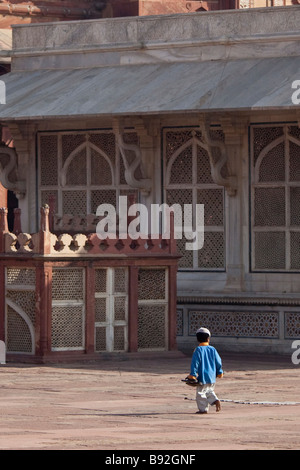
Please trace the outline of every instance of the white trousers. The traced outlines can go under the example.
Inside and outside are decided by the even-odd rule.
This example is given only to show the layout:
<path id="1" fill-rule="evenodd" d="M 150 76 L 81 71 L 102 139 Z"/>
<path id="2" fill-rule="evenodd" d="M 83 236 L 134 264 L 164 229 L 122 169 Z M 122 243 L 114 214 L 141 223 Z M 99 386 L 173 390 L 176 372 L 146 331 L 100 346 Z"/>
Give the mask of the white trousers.
<path id="1" fill-rule="evenodd" d="M 214 391 L 215 385 L 216 384 L 200 384 L 197 386 L 196 393 L 196 400 L 198 408 L 200 412 L 208 412 L 209 406 L 213 404 L 218 398 Z"/>

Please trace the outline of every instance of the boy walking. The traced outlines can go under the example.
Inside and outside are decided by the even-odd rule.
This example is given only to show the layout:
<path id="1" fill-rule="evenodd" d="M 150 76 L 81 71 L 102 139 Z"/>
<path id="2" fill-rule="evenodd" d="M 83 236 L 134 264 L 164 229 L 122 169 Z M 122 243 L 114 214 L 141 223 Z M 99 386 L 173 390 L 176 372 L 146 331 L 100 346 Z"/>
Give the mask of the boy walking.
<path id="1" fill-rule="evenodd" d="M 221 359 L 216 349 L 209 345 L 211 335 L 208 329 L 202 327 L 197 330 L 196 334 L 199 345 L 194 351 L 191 363 L 190 375 L 187 376 L 185 380 L 188 385 L 197 385 L 196 400 L 199 411 L 197 412 L 200 414 L 204 414 L 208 413 L 209 406 L 212 405 L 216 406 L 216 410 L 218 413 L 221 409 L 221 403 L 214 391 L 216 378 L 220 378 L 223 376 L 222 363 Z"/>

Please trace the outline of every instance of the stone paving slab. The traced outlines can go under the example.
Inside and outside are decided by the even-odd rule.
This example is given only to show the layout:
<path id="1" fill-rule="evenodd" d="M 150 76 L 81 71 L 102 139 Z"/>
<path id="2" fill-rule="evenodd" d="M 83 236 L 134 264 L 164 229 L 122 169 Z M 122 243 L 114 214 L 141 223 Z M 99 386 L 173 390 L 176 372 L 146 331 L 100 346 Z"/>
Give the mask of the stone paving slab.
<path id="1" fill-rule="evenodd" d="M 217 414 L 213 406 L 207 415 L 196 415 L 195 389 L 180 381 L 189 373 L 190 357 L 177 353 L 122 355 L 87 363 L 35 365 L 21 364 L 0 365 L 0 450 L 102 450 L 106 451 L 139 450 L 191 451 L 204 450 L 300 450 L 300 366 L 293 365 L 289 357 L 271 357 L 236 355 L 222 355 L 225 377 L 217 382 L 216 390 L 222 402 L 222 410 Z"/>

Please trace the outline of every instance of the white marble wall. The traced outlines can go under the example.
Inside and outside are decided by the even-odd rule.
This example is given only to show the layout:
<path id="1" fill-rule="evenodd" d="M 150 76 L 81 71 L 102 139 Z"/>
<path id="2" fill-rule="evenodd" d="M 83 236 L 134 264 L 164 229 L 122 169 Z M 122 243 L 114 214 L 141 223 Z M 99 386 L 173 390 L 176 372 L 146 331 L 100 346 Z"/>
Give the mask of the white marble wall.
<path id="1" fill-rule="evenodd" d="M 42 98 L 34 107 L 40 111 L 42 105 L 51 113 L 35 119 L 31 125 L 21 123 L 15 129 L 15 135 L 20 135 L 20 145 L 27 142 L 27 148 L 21 145 L 20 160 L 22 171 L 27 168 L 27 193 L 21 204 L 23 212 L 23 231 L 35 231 L 37 208 L 34 168 L 35 164 L 35 138 L 37 130 L 113 128 L 112 115 L 120 113 L 145 113 L 144 121 L 153 138 L 151 170 L 153 178 L 153 190 L 146 203 L 161 201 L 161 152 L 160 131 L 163 126 L 198 125 L 202 102 L 196 100 L 203 95 L 197 91 L 204 87 L 214 95 L 217 105 L 210 109 L 213 122 L 218 124 L 234 117 L 235 124 L 244 120 L 244 124 L 240 129 L 239 142 L 228 141 L 233 147 L 229 153 L 229 163 L 237 176 L 239 184 L 236 197 L 225 196 L 227 251 L 225 272 L 178 272 L 178 295 L 187 302 L 183 308 L 188 322 L 188 308 L 203 309 L 203 298 L 211 305 L 210 309 L 218 309 L 222 313 L 226 307 L 219 302 L 230 305 L 230 297 L 241 303 L 239 307 L 229 307 L 235 311 L 249 311 L 249 305 L 260 302 L 265 312 L 269 300 L 279 319 L 278 336 L 271 338 L 216 338 L 217 342 L 225 344 L 230 348 L 234 344 L 243 348 L 266 348 L 273 351 L 278 348 L 282 351 L 290 347 L 290 339 L 286 340 L 283 325 L 285 312 L 283 308 L 275 310 L 274 303 L 295 302 L 295 310 L 299 311 L 300 295 L 299 274 L 251 273 L 249 269 L 249 175 L 248 126 L 250 122 L 267 122 L 300 121 L 298 109 L 290 104 L 291 82 L 294 75 L 298 80 L 300 41 L 300 10 L 297 6 L 284 8 L 187 14 L 156 17 L 112 19 L 14 27 L 13 71 L 20 72 L 16 88 L 22 84 L 23 72 L 36 70 L 38 76 L 41 69 L 54 70 L 58 73 L 50 79 L 45 72 L 45 88 L 49 78 L 54 90 L 59 89 L 60 71 L 68 69 L 68 75 L 63 76 L 65 83 L 74 77 L 73 70 L 94 67 L 116 67 L 130 65 L 153 66 L 148 69 L 137 68 L 137 73 L 145 73 L 139 83 L 143 82 L 144 87 L 136 102 L 128 100 L 131 107 L 122 108 L 125 98 L 109 107 L 115 97 L 112 88 L 104 91 L 107 116 L 87 116 L 90 105 L 83 94 L 77 103 L 72 98 L 66 102 L 59 98 L 56 107 L 48 94 L 46 105 Z M 158 75 L 162 87 L 156 93 L 151 79 L 146 72 L 171 63 L 179 66 L 167 70 L 163 79 Z M 188 63 L 196 69 L 199 64 L 210 69 L 212 74 L 195 76 L 195 95 L 186 87 L 189 76 Z M 175 70 L 179 73 L 181 67 L 185 71 L 173 79 L 173 99 L 165 104 L 164 97 L 169 90 L 168 71 Z M 253 83 L 258 98 L 243 102 L 243 90 Z M 220 71 L 220 59 L 237 60 L 230 69 Z M 216 76 L 216 69 L 222 76 L 222 86 L 216 91 L 212 83 Z M 126 126 L 136 126 L 134 119 L 126 117 Z M 80 73 L 80 79 L 89 78 L 89 69 Z M 185 340 L 189 345 L 194 339 L 185 331 Z M 250 311 L 260 313 L 261 307 L 252 305 Z M 18 113 L 20 108 L 17 102 L 11 113 Z M 94 97 L 88 88 L 90 103 L 94 104 Z M 288 73 L 285 64 L 286 59 L 290 59 Z M 122 70 L 117 81 L 122 86 Z M 271 106 L 275 95 L 278 106 Z M 48 89 L 41 87 L 40 97 Z M 282 104 L 287 108 L 283 113 L 279 108 Z M 54 120 L 53 109 L 59 118 Z M 254 101 L 256 109 L 250 110 Z M 261 112 L 263 106 L 270 107 Z M 270 81 L 266 84 L 268 72 Z M 173 105 L 178 98 L 178 106 Z M 78 119 L 80 112 L 84 118 Z M 28 111 L 25 100 L 24 109 Z"/>
<path id="2" fill-rule="evenodd" d="M 13 70 L 27 70 L 47 68 L 54 69 L 74 67 L 109 66 L 116 65 L 188 61 L 196 61 L 259 57 L 293 56 L 299 54 L 299 37 L 300 9 L 296 6 L 285 7 L 192 13 L 177 15 L 170 15 L 106 19 L 80 22 L 65 22 L 45 24 L 13 25 L 13 57 L 12 66 Z"/>

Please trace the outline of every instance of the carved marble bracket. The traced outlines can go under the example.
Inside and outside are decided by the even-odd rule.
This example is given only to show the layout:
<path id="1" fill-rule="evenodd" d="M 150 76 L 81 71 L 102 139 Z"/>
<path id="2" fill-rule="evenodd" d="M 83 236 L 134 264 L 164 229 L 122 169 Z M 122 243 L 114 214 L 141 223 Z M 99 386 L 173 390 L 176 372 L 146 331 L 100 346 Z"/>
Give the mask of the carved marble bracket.
<path id="1" fill-rule="evenodd" d="M 18 173 L 17 154 L 15 149 L 4 145 L 0 147 L 0 181 L 3 186 L 7 189 L 13 191 L 16 195 L 18 199 L 22 199 L 25 195 L 26 191 L 26 181 L 18 179 Z"/>
<path id="2" fill-rule="evenodd" d="M 228 154 L 225 143 L 220 140 L 213 139 L 210 132 L 210 122 L 204 118 L 205 119 L 200 119 L 200 127 L 203 139 L 208 151 L 211 169 L 211 173 L 213 181 L 217 184 L 225 188 L 229 196 L 235 196 L 237 189 L 237 176 L 228 176 L 224 177 L 221 172 L 223 168 L 227 163 L 228 159 Z M 214 159 L 212 149 L 214 148 L 218 148 L 220 152 L 220 157 L 216 162 Z"/>
<path id="3" fill-rule="evenodd" d="M 119 148 L 123 161 L 125 169 L 125 179 L 128 185 L 135 189 L 140 190 L 143 194 L 147 195 L 151 192 L 152 186 L 152 180 L 149 178 L 145 178 L 137 179 L 135 175 L 136 170 L 140 167 L 143 173 L 145 171 L 143 163 L 143 154 L 141 146 L 136 144 L 129 144 L 125 142 L 123 136 L 124 132 L 123 125 L 119 121 L 115 120 L 114 125 L 114 130 L 116 137 L 117 144 Z M 135 156 L 133 160 L 129 161 L 127 154 L 128 151 L 132 152 Z"/>

